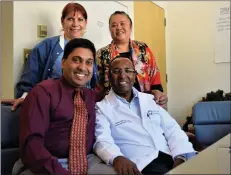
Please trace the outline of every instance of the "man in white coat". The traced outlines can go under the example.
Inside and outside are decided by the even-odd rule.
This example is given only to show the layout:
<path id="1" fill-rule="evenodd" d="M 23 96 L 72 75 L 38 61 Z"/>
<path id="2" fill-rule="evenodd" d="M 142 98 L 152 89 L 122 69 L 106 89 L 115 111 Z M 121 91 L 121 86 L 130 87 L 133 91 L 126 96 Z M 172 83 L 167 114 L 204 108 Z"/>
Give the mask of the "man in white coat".
<path id="1" fill-rule="evenodd" d="M 118 57 L 111 61 L 109 68 L 109 76 L 112 88 L 107 96 L 102 101 L 97 103 L 96 108 L 96 141 L 94 145 L 94 152 L 107 164 L 113 166 L 115 171 L 119 174 L 163 174 L 187 160 L 196 154 L 191 143 L 188 141 L 188 137 L 173 118 L 161 107 L 157 105 L 153 99 L 153 95 L 139 92 L 133 87 L 137 75 L 132 62 L 129 58 Z"/>

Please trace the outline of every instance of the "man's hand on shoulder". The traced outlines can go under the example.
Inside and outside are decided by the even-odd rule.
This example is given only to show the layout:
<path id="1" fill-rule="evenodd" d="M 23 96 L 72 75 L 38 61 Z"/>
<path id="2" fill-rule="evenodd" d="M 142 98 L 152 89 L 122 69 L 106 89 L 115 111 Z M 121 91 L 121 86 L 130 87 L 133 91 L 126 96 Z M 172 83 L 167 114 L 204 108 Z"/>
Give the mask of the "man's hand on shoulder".
<path id="1" fill-rule="evenodd" d="M 141 173 L 138 169 L 135 163 L 123 156 L 119 156 L 115 158 L 113 162 L 113 167 L 114 167 L 116 172 L 120 175 L 125 174 L 132 174 L 141 175 Z"/>

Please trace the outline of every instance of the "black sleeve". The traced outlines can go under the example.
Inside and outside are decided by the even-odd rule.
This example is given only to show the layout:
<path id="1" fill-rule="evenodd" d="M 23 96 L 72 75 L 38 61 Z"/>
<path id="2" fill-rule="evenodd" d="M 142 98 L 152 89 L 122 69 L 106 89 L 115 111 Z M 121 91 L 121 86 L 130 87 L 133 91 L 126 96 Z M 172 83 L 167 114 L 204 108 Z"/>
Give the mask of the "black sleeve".
<path id="1" fill-rule="evenodd" d="M 149 91 L 144 91 L 144 93 L 152 94 L 151 93 L 151 91 L 154 90 L 158 90 L 162 92 L 163 92 L 163 88 L 161 84 L 157 84 L 159 85 L 153 85 L 151 86 L 151 90 Z"/>

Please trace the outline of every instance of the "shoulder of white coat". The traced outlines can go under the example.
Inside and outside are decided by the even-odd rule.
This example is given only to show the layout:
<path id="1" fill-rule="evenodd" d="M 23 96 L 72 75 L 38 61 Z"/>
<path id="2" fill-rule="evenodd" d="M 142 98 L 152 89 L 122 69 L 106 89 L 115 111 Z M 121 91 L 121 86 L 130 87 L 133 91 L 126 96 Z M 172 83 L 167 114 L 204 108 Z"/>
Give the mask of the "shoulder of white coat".
<path id="1" fill-rule="evenodd" d="M 154 99 L 154 95 L 142 92 L 138 92 L 139 99 L 140 101 L 146 103 L 144 104 L 148 104 L 156 108 L 157 109 L 161 108 L 159 107 L 161 106 L 157 105 Z"/>
<path id="2" fill-rule="evenodd" d="M 107 108 L 110 104 L 107 97 L 109 95 L 107 95 L 103 98 L 104 99 L 96 103 L 96 109 L 100 109 L 101 111 Z"/>
<path id="3" fill-rule="evenodd" d="M 145 99 L 148 100 L 153 100 L 154 102 L 153 98 L 154 100 L 154 95 L 142 92 L 138 92 L 139 98 Z"/>

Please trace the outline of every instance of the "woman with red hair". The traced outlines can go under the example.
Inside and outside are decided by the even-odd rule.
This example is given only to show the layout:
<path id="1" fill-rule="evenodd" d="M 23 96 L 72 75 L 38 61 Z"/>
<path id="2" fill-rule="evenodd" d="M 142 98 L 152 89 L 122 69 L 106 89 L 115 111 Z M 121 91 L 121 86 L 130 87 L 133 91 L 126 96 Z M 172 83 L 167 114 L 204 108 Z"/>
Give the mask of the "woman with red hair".
<path id="1" fill-rule="evenodd" d="M 60 78 L 62 74 L 61 63 L 64 48 L 67 42 L 72 39 L 77 38 L 82 38 L 86 31 L 88 15 L 85 9 L 81 4 L 77 3 L 69 3 L 62 9 L 61 22 L 63 31 L 61 35 L 52 37 L 45 39 L 37 45 L 33 49 L 25 65 L 20 79 L 16 86 L 17 93 L 16 95 L 16 99 L 11 100 L 3 99 L 1 103 L 5 103 L 12 104 L 12 111 L 15 111 L 20 104 L 22 104 L 29 91 L 38 83 L 44 80 L 51 78 Z M 94 66 L 94 73 L 92 78 L 88 85 L 89 88 L 94 88 L 96 81 L 96 66 Z"/>

